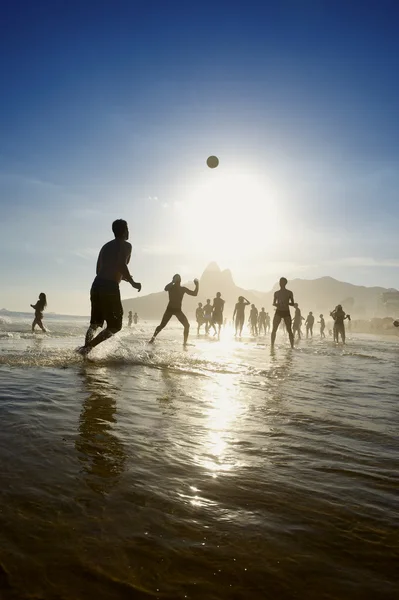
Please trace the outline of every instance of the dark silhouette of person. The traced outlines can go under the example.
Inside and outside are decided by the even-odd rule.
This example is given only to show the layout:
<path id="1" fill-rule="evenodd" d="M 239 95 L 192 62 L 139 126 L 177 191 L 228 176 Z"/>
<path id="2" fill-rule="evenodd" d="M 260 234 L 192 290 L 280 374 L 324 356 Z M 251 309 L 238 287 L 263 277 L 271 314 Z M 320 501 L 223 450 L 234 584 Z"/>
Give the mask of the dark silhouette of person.
<path id="1" fill-rule="evenodd" d="M 85 345 L 78 351 L 83 355 L 89 353 L 93 348 L 121 330 L 123 317 L 123 309 L 120 294 L 119 285 L 122 279 L 129 283 L 140 292 L 141 284 L 134 281 L 127 266 L 130 260 L 132 247 L 128 241 L 129 235 L 128 225 L 125 220 L 120 219 L 113 222 L 112 227 L 115 239 L 104 245 L 100 251 L 98 258 L 96 270 L 96 276 L 92 285 L 90 294 L 91 304 L 91 313 L 90 326 L 86 334 Z M 103 326 L 105 320 L 108 326 L 94 338 L 95 331 Z"/>
<path id="2" fill-rule="evenodd" d="M 339 341 L 339 335 L 341 335 L 342 342 L 345 344 L 346 340 L 345 326 L 344 322 L 347 318 L 350 322 L 350 316 L 345 313 L 341 305 L 337 305 L 337 306 L 330 314 L 334 321 L 334 325 L 333 330 L 334 341 L 338 343 Z"/>
<path id="3" fill-rule="evenodd" d="M 168 323 L 172 316 L 176 316 L 176 317 L 184 327 L 184 345 L 187 344 L 190 326 L 187 318 L 182 309 L 182 303 L 184 295 L 197 296 L 199 289 L 199 283 L 198 279 L 194 279 L 195 289 L 191 290 L 181 285 L 181 277 L 179 274 L 175 274 L 171 282 L 165 286 L 165 290 L 169 295 L 169 302 L 160 324 L 155 330 L 150 342 L 153 343 L 156 337 L 164 328 Z"/>
<path id="4" fill-rule="evenodd" d="M 320 314 L 320 322 L 319 320 L 320 326 L 320 336 L 321 338 L 325 338 L 326 337 L 324 332 L 325 330 L 325 320 L 323 314 Z"/>
<path id="5" fill-rule="evenodd" d="M 245 321 L 245 307 L 251 303 L 247 299 L 242 296 L 239 296 L 238 301 L 235 306 L 233 317 L 233 322 L 235 318 L 235 335 L 236 337 L 239 330 L 239 335 L 241 338 L 243 326 Z"/>
<path id="6" fill-rule="evenodd" d="M 254 337 L 258 335 L 258 320 L 259 312 L 255 305 L 253 303 L 251 306 L 250 315 L 250 319 L 251 333 Z"/>
<path id="7" fill-rule="evenodd" d="M 138 315 L 136 311 L 133 317 L 133 321 L 135 325 L 138 323 Z"/>
<path id="8" fill-rule="evenodd" d="M 216 296 L 213 301 L 212 324 L 216 331 L 216 324 L 218 327 L 218 337 L 220 337 L 221 329 L 223 322 L 223 314 L 225 302 L 221 297 L 221 293 L 217 292 Z"/>
<path id="9" fill-rule="evenodd" d="M 128 316 L 128 327 L 131 327 L 132 326 L 133 318 L 132 311 L 129 311 Z"/>
<path id="10" fill-rule="evenodd" d="M 213 306 L 210 299 L 207 299 L 207 301 L 204 307 L 203 306 L 203 310 L 205 325 L 205 330 L 206 334 L 208 334 L 211 326 L 213 327 L 215 335 L 216 333 L 216 328 L 212 322 L 213 308 Z"/>
<path id="11" fill-rule="evenodd" d="M 37 324 L 42 331 L 46 333 L 46 330 L 42 323 L 43 317 L 43 312 L 47 305 L 46 293 L 40 293 L 38 301 L 35 305 L 30 305 L 35 311 L 35 315 L 34 319 L 32 323 L 32 332 L 34 332 Z"/>
<path id="12" fill-rule="evenodd" d="M 315 319 L 312 312 L 309 312 L 305 322 L 306 330 L 306 337 L 309 338 L 309 332 L 312 338 L 313 336 L 313 331 L 314 321 Z"/>
<path id="13" fill-rule="evenodd" d="M 199 335 L 201 326 L 204 324 L 204 318 L 203 305 L 200 301 L 196 310 L 197 331 L 197 335 Z"/>
<path id="14" fill-rule="evenodd" d="M 279 280 L 280 289 L 274 293 L 273 305 L 276 309 L 273 321 L 273 328 L 271 336 L 271 346 L 274 347 L 277 330 L 282 319 L 284 321 L 289 337 L 292 349 L 294 346 L 294 339 L 291 327 L 291 323 L 290 306 L 294 306 L 294 299 L 292 291 L 286 289 L 287 280 L 284 276 Z"/>
<path id="15" fill-rule="evenodd" d="M 294 338 L 296 332 L 298 336 L 298 339 L 301 339 L 301 332 L 302 322 L 304 319 L 304 317 L 302 317 L 301 311 L 297 303 L 294 304 L 295 312 L 293 322 L 293 329 L 292 327 Z"/>
<path id="16" fill-rule="evenodd" d="M 261 335 L 263 329 L 264 334 L 266 335 L 266 316 L 267 314 L 264 307 L 262 307 L 258 317 L 258 327 L 259 335 Z"/>

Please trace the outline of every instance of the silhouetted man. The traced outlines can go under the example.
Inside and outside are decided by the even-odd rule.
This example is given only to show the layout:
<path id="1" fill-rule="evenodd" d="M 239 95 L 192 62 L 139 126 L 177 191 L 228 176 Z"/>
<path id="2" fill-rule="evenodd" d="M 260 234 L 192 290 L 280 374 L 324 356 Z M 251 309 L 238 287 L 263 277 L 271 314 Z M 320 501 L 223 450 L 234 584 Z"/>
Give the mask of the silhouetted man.
<path id="1" fill-rule="evenodd" d="M 221 328 L 223 324 L 223 314 L 225 302 L 221 297 L 221 293 L 217 292 L 216 296 L 213 301 L 212 325 L 214 326 L 218 325 L 218 336 L 220 337 Z"/>
<path id="2" fill-rule="evenodd" d="M 200 331 L 200 327 L 204 324 L 204 318 L 203 305 L 200 301 L 196 310 L 197 331 L 197 335 L 199 335 Z"/>
<path id="3" fill-rule="evenodd" d="M 295 338 L 295 333 L 299 334 L 298 335 L 298 339 L 301 339 L 301 330 L 302 322 L 304 319 L 301 314 L 301 310 L 299 308 L 297 303 L 294 304 L 295 311 L 293 323 L 293 334 Z"/>
<path id="4" fill-rule="evenodd" d="M 263 306 L 261 310 L 259 313 L 258 321 L 259 335 L 261 335 L 263 329 L 265 335 L 266 333 L 266 313 L 264 308 Z"/>
<path id="5" fill-rule="evenodd" d="M 210 299 L 207 299 L 207 301 L 203 309 L 204 318 L 205 324 L 205 332 L 209 334 L 210 327 L 212 326 L 214 330 L 215 335 L 216 333 L 216 328 L 212 322 L 213 307 Z"/>
<path id="6" fill-rule="evenodd" d="M 112 227 L 115 239 L 104 245 L 99 253 L 96 270 L 96 276 L 92 285 L 90 294 L 91 302 L 91 313 L 90 326 L 86 334 L 85 345 L 78 350 L 82 355 L 86 355 L 96 346 L 122 329 L 123 309 L 120 296 L 119 283 L 123 280 L 128 282 L 140 292 L 141 284 L 134 281 L 127 266 L 130 260 L 132 248 L 131 244 L 127 242 L 129 235 L 127 221 L 120 219 L 113 222 Z M 94 334 L 98 327 L 102 327 L 105 320 L 108 326 L 94 338 Z"/>
<path id="7" fill-rule="evenodd" d="M 334 335 L 334 340 L 338 343 L 339 339 L 339 335 L 341 335 L 342 341 L 345 344 L 346 339 L 345 326 L 344 322 L 347 318 L 350 322 L 350 315 L 347 315 L 343 310 L 342 305 L 338 305 L 330 314 L 334 321 L 333 333 Z"/>
<path id="8" fill-rule="evenodd" d="M 324 332 L 325 330 L 325 320 L 323 314 L 320 314 L 320 322 L 319 320 L 320 326 L 320 336 L 321 338 L 325 338 L 326 337 Z"/>
<path id="9" fill-rule="evenodd" d="M 250 319 L 251 331 L 252 335 L 257 336 L 258 334 L 258 310 L 254 304 L 251 305 L 250 315 Z"/>
<path id="10" fill-rule="evenodd" d="M 243 326 L 245 321 L 245 307 L 251 303 L 242 296 L 239 296 L 238 301 L 235 306 L 233 317 L 233 322 L 235 320 L 235 333 L 236 337 L 239 330 L 239 335 L 241 338 Z"/>
<path id="11" fill-rule="evenodd" d="M 135 325 L 138 323 L 138 315 L 136 311 L 133 317 L 133 321 Z"/>
<path id="12" fill-rule="evenodd" d="M 282 277 L 279 282 L 280 286 L 280 290 L 276 291 L 274 295 L 273 305 L 276 309 L 273 321 L 273 328 L 271 336 L 271 345 L 274 346 L 277 330 L 280 324 L 283 319 L 289 336 L 291 347 L 294 348 L 294 340 L 291 328 L 291 317 L 289 307 L 294 305 L 294 299 L 292 291 L 286 289 L 287 281 L 286 277 Z"/>
<path id="13" fill-rule="evenodd" d="M 198 279 L 194 279 L 195 289 L 190 291 L 188 288 L 181 286 L 181 277 L 179 274 L 175 274 L 171 282 L 164 287 L 165 291 L 167 291 L 169 295 L 169 302 L 160 324 L 155 330 L 154 334 L 149 343 L 153 343 L 156 337 L 168 323 L 172 316 L 176 316 L 184 328 L 184 345 L 187 344 L 190 326 L 186 316 L 182 311 L 182 301 L 185 293 L 191 296 L 198 296 L 199 284 Z"/>
<path id="14" fill-rule="evenodd" d="M 306 330 L 306 338 L 309 338 L 309 332 L 312 338 L 313 336 L 313 331 L 314 321 L 315 319 L 312 312 L 309 312 L 305 322 Z"/>

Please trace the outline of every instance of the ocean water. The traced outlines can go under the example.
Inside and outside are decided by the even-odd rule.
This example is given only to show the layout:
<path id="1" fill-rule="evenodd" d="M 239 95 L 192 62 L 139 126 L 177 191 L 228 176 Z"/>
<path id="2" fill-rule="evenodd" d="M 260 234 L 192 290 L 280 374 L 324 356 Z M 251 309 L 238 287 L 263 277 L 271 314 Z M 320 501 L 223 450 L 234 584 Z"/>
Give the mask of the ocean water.
<path id="1" fill-rule="evenodd" d="M 398 490 L 399 444 L 399 345 L 395 339 L 351 335 L 345 347 L 317 339 L 302 342 L 292 351 L 282 333 L 272 354 L 268 337 L 234 339 L 230 329 L 224 330 L 220 341 L 191 333 L 191 345 L 183 351 L 181 325 L 171 322 L 152 348 L 147 343 L 155 323 L 142 323 L 126 329 L 94 351 L 90 360 L 83 361 L 73 350 L 82 343 L 86 325 L 85 319 L 46 319 L 50 334 L 29 334 L 30 319 L 24 315 L 0 318 L 0 599 L 7 599 L 233 599 L 388 599 L 399 598 L 399 513 Z"/>

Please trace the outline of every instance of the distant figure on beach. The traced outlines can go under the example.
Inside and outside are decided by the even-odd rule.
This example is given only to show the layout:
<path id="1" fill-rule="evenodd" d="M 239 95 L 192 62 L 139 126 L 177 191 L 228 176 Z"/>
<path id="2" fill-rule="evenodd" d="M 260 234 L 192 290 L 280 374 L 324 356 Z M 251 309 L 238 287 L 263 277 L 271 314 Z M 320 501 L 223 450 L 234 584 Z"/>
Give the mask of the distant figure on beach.
<path id="1" fill-rule="evenodd" d="M 203 309 L 204 318 L 205 324 L 205 333 L 208 334 L 211 326 L 213 327 L 215 335 L 216 333 L 216 328 L 212 322 L 213 308 L 213 306 L 210 299 L 207 299 L 207 301 Z"/>
<path id="2" fill-rule="evenodd" d="M 273 305 L 276 309 L 273 321 L 273 328 L 271 336 L 271 346 L 274 347 L 277 330 L 280 324 L 283 319 L 289 336 L 291 347 L 294 348 L 294 339 L 291 327 L 291 322 L 290 307 L 295 305 L 292 291 L 286 289 L 287 280 L 284 276 L 279 280 L 280 289 L 274 293 Z"/>
<path id="3" fill-rule="evenodd" d="M 258 327 L 259 335 L 261 335 L 263 329 L 263 331 L 266 336 L 266 314 L 265 309 L 266 308 L 262 307 L 258 317 Z"/>
<path id="4" fill-rule="evenodd" d="M 93 348 L 121 330 L 123 317 L 123 309 L 120 295 L 119 284 L 123 280 L 129 283 L 140 292 L 141 284 L 134 281 L 127 266 L 130 260 L 132 247 L 128 241 L 129 235 L 128 225 L 125 220 L 120 219 L 113 222 L 112 227 L 115 239 L 107 243 L 101 248 L 98 258 L 95 278 L 92 285 L 90 294 L 91 304 L 91 313 L 90 326 L 86 334 L 85 345 L 78 351 L 83 355 L 88 354 Z M 104 325 L 104 320 L 108 326 L 94 338 L 95 331 Z"/>
<path id="5" fill-rule="evenodd" d="M 298 339 L 301 339 L 301 333 L 302 321 L 305 320 L 302 316 L 301 311 L 297 303 L 294 304 L 295 312 L 293 322 L 293 329 L 292 327 L 294 337 L 295 337 L 295 333 L 297 333 Z"/>
<path id="6" fill-rule="evenodd" d="M 320 326 L 320 336 L 321 338 L 325 338 L 326 337 L 324 332 L 325 330 L 325 320 L 323 314 L 320 314 L 320 322 L 319 320 Z"/>
<path id="7" fill-rule="evenodd" d="M 270 331 L 270 327 L 271 321 L 270 316 L 268 312 L 266 312 L 266 319 L 265 323 L 266 327 L 266 333 L 269 333 Z"/>
<path id="8" fill-rule="evenodd" d="M 129 311 L 128 316 L 128 327 L 131 327 L 132 325 L 133 320 L 133 316 L 132 311 Z"/>
<path id="9" fill-rule="evenodd" d="M 235 337 L 239 331 L 239 335 L 241 338 L 243 326 L 245 321 L 245 307 L 251 303 L 247 299 L 242 296 L 239 296 L 238 301 L 235 306 L 233 317 L 233 323 L 235 321 Z"/>
<path id="10" fill-rule="evenodd" d="M 138 315 L 136 311 L 133 317 L 133 321 L 135 325 L 138 323 Z"/>
<path id="11" fill-rule="evenodd" d="M 198 279 L 194 279 L 195 289 L 191 290 L 185 287 L 181 286 L 181 277 L 179 274 L 175 274 L 171 282 L 166 285 L 164 289 L 169 293 L 169 302 L 160 324 L 155 330 L 150 342 L 153 343 L 156 337 L 164 328 L 168 323 L 172 316 L 176 316 L 184 328 L 184 346 L 186 346 L 188 338 L 190 326 L 187 318 L 182 309 L 182 303 L 184 295 L 197 296 L 199 289 L 199 283 Z"/>
<path id="12" fill-rule="evenodd" d="M 34 305 L 30 305 L 35 311 L 35 316 L 32 325 L 32 332 L 36 331 L 35 330 L 35 326 L 38 325 L 43 332 L 47 332 L 42 322 L 43 316 L 43 312 L 47 305 L 46 294 L 40 292 L 38 302 Z"/>
<path id="13" fill-rule="evenodd" d="M 312 312 L 309 312 L 305 322 L 306 330 L 306 338 L 308 338 L 310 332 L 310 336 L 313 337 L 313 328 L 315 319 Z"/>
<path id="14" fill-rule="evenodd" d="M 196 310 L 197 331 L 197 335 L 199 335 L 201 326 L 204 324 L 204 316 L 203 305 L 200 301 Z"/>
<path id="15" fill-rule="evenodd" d="M 343 310 L 342 305 L 338 305 L 330 314 L 334 321 L 334 325 L 333 330 L 334 341 L 338 343 L 339 341 L 339 335 L 341 335 L 342 342 L 345 344 L 346 339 L 345 326 L 344 322 L 347 318 L 350 322 L 350 315 L 347 315 Z"/>
<path id="16" fill-rule="evenodd" d="M 215 329 L 216 334 L 216 324 L 218 327 L 218 337 L 220 337 L 221 329 L 223 322 L 223 314 L 225 302 L 221 297 L 221 293 L 217 292 L 216 296 L 213 301 L 212 325 Z"/>
<path id="17" fill-rule="evenodd" d="M 258 320 L 259 312 L 255 305 L 253 304 L 251 305 L 250 316 L 250 320 L 251 334 L 254 336 L 258 336 Z"/>

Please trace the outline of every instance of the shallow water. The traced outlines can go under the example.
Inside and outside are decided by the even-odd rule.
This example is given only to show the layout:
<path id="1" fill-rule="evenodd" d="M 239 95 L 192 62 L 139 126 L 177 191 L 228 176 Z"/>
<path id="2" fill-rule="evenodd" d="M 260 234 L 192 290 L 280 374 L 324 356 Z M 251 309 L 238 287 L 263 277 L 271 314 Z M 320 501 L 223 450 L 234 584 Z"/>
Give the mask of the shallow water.
<path id="1" fill-rule="evenodd" d="M 254 598 L 394 598 L 399 596 L 398 566 L 399 562 L 398 503 L 399 348 L 394 340 L 365 336 L 352 337 L 346 347 L 332 345 L 332 341 L 304 341 L 292 352 L 282 336 L 271 355 L 268 338 L 235 340 L 227 329 L 220 342 L 191 335 L 192 346 L 182 351 L 180 326 L 174 324 L 162 333 L 153 348 L 146 343 L 153 324 L 143 324 L 127 329 L 95 351 L 89 361 L 83 361 L 73 351 L 82 341 L 86 322 L 77 319 L 49 321 L 51 335 L 29 335 L 29 322 L 21 317 L 0 324 L 0 406 L 2 427 L 0 437 L 0 598 L 80 599 L 155 598 L 229 599 Z"/>

